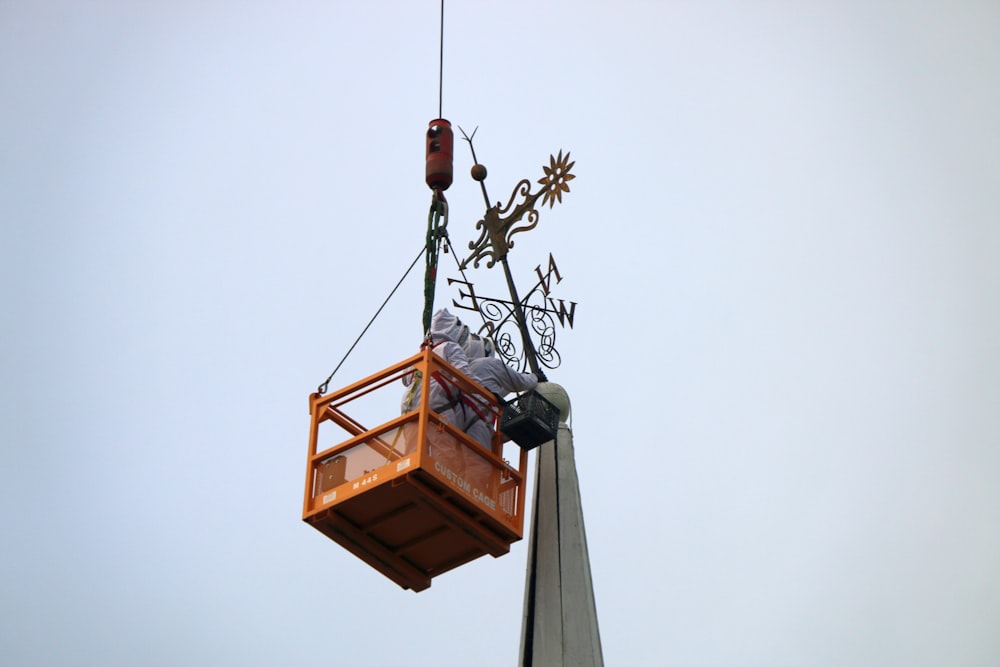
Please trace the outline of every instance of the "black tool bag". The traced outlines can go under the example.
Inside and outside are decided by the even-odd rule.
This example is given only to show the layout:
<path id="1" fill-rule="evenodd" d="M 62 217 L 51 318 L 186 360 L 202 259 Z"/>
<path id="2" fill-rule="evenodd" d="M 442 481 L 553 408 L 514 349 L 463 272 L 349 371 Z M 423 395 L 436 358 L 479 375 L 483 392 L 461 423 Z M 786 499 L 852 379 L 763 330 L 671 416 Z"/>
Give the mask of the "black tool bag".
<path id="1" fill-rule="evenodd" d="M 532 390 L 503 403 L 503 408 L 500 427 L 500 431 L 526 451 L 532 449 L 555 438 L 558 430 L 559 418 L 559 409 L 537 392 Z"/>

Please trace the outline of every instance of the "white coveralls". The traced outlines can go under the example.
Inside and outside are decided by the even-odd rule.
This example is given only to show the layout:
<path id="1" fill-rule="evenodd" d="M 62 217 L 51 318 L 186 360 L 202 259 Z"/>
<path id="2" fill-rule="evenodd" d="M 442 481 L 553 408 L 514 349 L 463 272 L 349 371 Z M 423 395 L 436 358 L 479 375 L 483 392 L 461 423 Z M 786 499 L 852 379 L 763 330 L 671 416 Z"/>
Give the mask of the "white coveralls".
<path id="1" fill-rule="evenodd" d="M 431 339 L 434 344 L 433 351 L 466 376 L 470 373 L 469 363 L 462 345 L 468 337 L 468 327 L 446 309 L 442 309 L 433 314 L 431 326 Z M 456 387 L 451 385 L 445 386 L 432 377 L 430 384 L 429 407 L 440 415 L 443 419 L 464 432 L 475 415 L 471 407 L 461 401 Z M 432 426 L 427 433 L 430 454 L 446 469 L 461 477 L 465 475 L 465 452 L 468 448 L 446 432 Z M 401 412 L 405 413 L 420 406 L 421 391 L 420 380 L 413 374 L 403 377 L 403 382 L 408 388 L 401 401 Z M 409 453 L 417 449 L 416 423 L 409 423 L 404 428 L 404 452 Z"/>
<path id="2" fill-rule="evenodd" d="M 514 370 L 501 360 L 493 356 L 493 348 L 489 341 L 474 335 L 469 337 L 465 347 L 466 356 L 469 360 L 469 376 L 485 388 L 502 398 L 510 393 L 534 389 L 538 383 L 536 376 L 530 373 L 521 373 Z M 491 449 L 493 433 L 492 425 L 485 422 L 477 415 L 473 415 L 474 418 L 466 430 L 469 435 L 487 449 Z"/>
<path id="3" fill-rule="evenodd" d="M 465 375 L 469 375 L 469 363 L 463 345 L 468 338 L 468 327 L 446 309 L 441 309 L 432 316 L 430 336 L 434 344 L 433 351 Z M 456 389 L 450 385 L 446 387 L 432 378 L 430 388 L 429 407 L 441 415 L 447 421 L 462 430 L 468 425 L 470 410 L 460 402 L 456 402 Z M 403 384 L 409 388 L 404 395 L 401 404 L 401 414 L 415 409 L 420 405 L 421 385 L 413 373 L 403 378 Z"/>

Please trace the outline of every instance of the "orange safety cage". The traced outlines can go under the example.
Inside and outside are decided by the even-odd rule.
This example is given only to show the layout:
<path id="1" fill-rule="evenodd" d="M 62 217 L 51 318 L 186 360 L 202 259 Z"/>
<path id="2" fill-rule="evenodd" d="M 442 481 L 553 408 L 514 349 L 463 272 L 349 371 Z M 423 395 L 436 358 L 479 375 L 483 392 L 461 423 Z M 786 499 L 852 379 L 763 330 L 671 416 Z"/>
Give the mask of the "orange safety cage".
<path id="1" fill-rule="evenodd" d="M 430 586 L 431 578 L 486 554 L 497 557 L 508 552 L 511 543 L 522 539 L 527 451 L 504 439 L 497 428 L 501 408 L 493 395 L 427 348 L 415 355 L 351 385 L 325 395 L 313 394 L 310 398 L 311 422 L 302 519 L 404 588 L 420 591 Z M 432 378 L 489 425 L 493 436 L 490 450 L 475 441 L 428 406 Z M 414 392 L 418 382 L 420 400 L 409 411 L 369 429 L 365 421 L 377 423 L 396 410 L 407 391 Z M 517 462 L 516 468 L 503 458 L 507 454 Z"/>

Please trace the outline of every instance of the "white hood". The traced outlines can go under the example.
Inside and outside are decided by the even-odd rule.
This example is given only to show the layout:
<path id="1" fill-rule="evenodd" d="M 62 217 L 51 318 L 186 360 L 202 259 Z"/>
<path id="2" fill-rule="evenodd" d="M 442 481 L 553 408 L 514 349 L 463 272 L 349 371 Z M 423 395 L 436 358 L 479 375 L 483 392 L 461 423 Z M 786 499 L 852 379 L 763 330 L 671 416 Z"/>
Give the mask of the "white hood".
<path id="1" fill-rule="evenodd" d="M 469 336 L 469 330 L 468 326 L 462 323 L 457 316 L 451 313 L 446 309 L 440 309 L 432 315 L 431 326 L 431 338 L 435 343 L 449 341 L 457 343 L 464 346 Z"/>
<path id="2" fill-rule="evenodd" d="M 470 334 L 464 346 L 465 353 L 470 361 L 481 358 L 492 357 L 494 352 L 494 347 L 492 342 L 489 338 L 482 337 L 476 334 Z"/>

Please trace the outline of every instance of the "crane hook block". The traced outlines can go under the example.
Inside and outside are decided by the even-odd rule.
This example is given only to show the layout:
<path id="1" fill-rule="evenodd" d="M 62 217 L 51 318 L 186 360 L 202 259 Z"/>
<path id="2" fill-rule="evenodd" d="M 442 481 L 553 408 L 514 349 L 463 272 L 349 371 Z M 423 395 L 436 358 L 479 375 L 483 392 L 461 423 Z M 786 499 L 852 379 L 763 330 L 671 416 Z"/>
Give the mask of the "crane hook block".
<path id="1" fill-rule="evenodd" d="M 450 122 L 441 118 L 430 121 L 426 136 L 426 183 L 432 190 L 439 191 L 446 190 L 453 182 L 453 134 Z"/>

